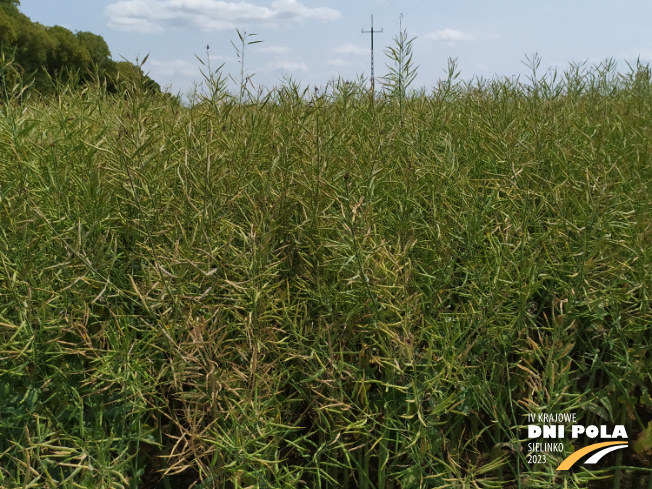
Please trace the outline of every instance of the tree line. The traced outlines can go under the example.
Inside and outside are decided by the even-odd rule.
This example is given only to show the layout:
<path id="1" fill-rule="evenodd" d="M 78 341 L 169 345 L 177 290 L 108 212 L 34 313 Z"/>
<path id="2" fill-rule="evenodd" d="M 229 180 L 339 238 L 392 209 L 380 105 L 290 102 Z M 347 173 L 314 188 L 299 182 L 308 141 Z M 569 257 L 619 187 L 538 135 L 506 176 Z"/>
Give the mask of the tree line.
<path id="1" fill-rule="evenodd" d="M 83 84 L 93 80 L 99 80 L 106 85 L 109 92 L 118 92 L 124 83 L 140 83 L 145 89 L 160 92 L 160 86 L 143 72 L 141 67 L 127 61 L 113 61 L 107 44 L 102 37 L 91 32 L 73 32 L 61 26 L 48 27 L 33 21 L 19 11 L 20 0 L 0 0 L 0 53 L 6 59 L 12 59 L 27 82 L 32 83 L 32 87 L 44 95 L 55 90 L 56 82 Z"/>

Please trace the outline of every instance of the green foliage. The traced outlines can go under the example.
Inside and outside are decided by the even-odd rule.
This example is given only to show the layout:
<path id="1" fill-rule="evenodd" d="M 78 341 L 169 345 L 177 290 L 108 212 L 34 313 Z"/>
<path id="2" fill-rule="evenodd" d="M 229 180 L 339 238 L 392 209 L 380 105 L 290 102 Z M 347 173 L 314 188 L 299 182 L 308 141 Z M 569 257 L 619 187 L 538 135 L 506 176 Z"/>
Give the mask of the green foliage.
<path id="1" fill-rule="evenodd" d="M 473 487 L 496 488 L 603 487 L 608 476 L 624 487 L 644 487 L 650 479 L 652 236 L 652 126 L 650 69 L 640 64 L 619 75 L 607 63 L 581 74 L 569 69 L 556 83 L 533 77 L 530 87 L 508 80 L 462 83 L 454 62 L 449 65 L 450 78 L 430 94 L 405 98 L 402 128 L 397 103 L 370 103 L 362 81 L 333 83 L 332 91 L 307 101 L 304 89 L 292 82 L 247 105 L 227 92 L 220 72 L 206 74 L 208 91 L 189 108 L 143 88 L 141 66 L 119 65 L 118 94 L 97 83 L 75 91 L 72 79 L 53 97 L 23 97 L 19 74 L 6 59 L 0 68 L 6 89 L 0 112 L 0 487 L 152 487 L 165 475 L 161 487 L 245 487 L 378 488 Z M 581 424 L 624 424 L 633 443 L 620 457 L 608 455 L 596 470 L 581 467 L 564 477 L 553 470 L 562 455 L 552 452 L 546 465 L 526 464 L 525 413 L 576 413 Z"/>
<path id="2" fill-rule="evenodd" d="M 21 3 L 17 0 L 0 0 L 0 18 L 4 15 L 14 15 L 18 13 L 18 7 Z"/>
<path id="3" fill-rule="evenodd" d="M 111 57 L 111 54 L 108 46 L 102 37 L 93 33 L 80 31 L 75 34 L 76 37 L 88 53 L 92 62 L 98 67 L 103 68 L 107 64 Z"/>
<path id="4" fill-rule="evenodd" d="M 122 80 L 131 83 L 137 81 L 149 90 L 160 91 L 160 86 L 143 73 L 141 68 L 126 62 L 114 62 L 107 44 L 101 36 L 88 32 L 73 32 L 61 26 L 46 27 L 34 22 L 17 10 L 18 2 L 0 3 L 0 52 L 14 59 L 16 66 L 22 70 L 25 80 L 33 82 L 32 87 L 42 94 L 47 94 L 56 90 L 58 86 L 74 79 L 77 84 L 97 80 L 108 84 L 110 90 L 114 92 L 121 90 L 123 85 L 117 81 L 122 75 Z"/>
<path id="5" fill-rule="evenodd" d="M 3 13 L 6 7 L 0 5 L 0 46 L 10 46 L 15 44 L 18 38 L 18 33 L 16 24 L 12 17 Z"/>
<path id="6" fill-rule="evenodd" d="M 387 91 L 390 98 L 398 100 L 399 104 L 399 112 L 401 120 L 403 120 L 403 103 L 405 99 L 408 87 L 412 84 L 417 75 L 417 67 L 413 63 L 413 43 L 416 38 L 408 39 L 407 30 L 403 30 L 401 21 L 401 29 L 399 35 L 394 38 L 394 46 L 390 46 L 386 48 L 385 53 L 391 62 L 391 64 L 386 64 L 390 71 L 386 76 L 381 79 L 381 83 Z"/>
<path id="7" fill-rule="evenodd" d="M 109 87 L 109 91 L 115 92 L 134 89 L 134 87 L 140 87 L 147 91 L 159 93 L 161 92 L 160 86 L 154 81 L 149 78 L 142 70 L 142 64 L 138 65 L 127 61 L 109 62 L 107 72 L 110 76 Z"/>
<path id="8" fill-rule="evenodd" d="M 240 47 L 236 46 L 231 40 L 231 43 L 235 50 L 241 66 L 240 79 L 240 98 L 243 99 L 246 90 L 245 69 L 245 54 L 246 46 L 261 43 L 261 40 L 250 40 L 251 37 L 257 36 L 257 33 L 248 33 L 244 29 L 241 33 L 239 29 L 235 29 L 240 41 Z"/>
<path id="9" fill-rule="evenodd" d="M 46 65 L 46 70 L 51 74 L 55 76 L 64 71 L 71 72 L 80 72 L 91 65 L 92 60 L 89 51 L 71 31 L 60 26 L 55 26 L 47 29 L 47 33 L 54 42 L 53 46 L 48 53 Z"/>
<path id="10" fill-rule="evenodd" d="M 53 37 L 49 36 L 46 28 L 38 23 L 32 24 L 24 22 L 19 25 L 18 38 L 16 45 L 16 58 L 18 62 L 24 69 L 28 73 L 38 73 L 46 64 L 48 60 L 48 56 L 56 47 L 57 41 Z"/>

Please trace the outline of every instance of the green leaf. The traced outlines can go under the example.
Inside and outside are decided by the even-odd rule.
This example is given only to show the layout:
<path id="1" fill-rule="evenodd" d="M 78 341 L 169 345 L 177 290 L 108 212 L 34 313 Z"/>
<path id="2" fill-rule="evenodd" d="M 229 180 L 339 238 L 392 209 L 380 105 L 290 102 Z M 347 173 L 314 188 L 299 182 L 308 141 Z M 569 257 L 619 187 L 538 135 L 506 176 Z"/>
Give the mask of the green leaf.
<path id="1" fill-rule="evenodd" d="M 645 429 L 641 433 L 633 445 L 635 451 L 640 454 L 648 454 L 652 449 L 652 421 L 650 421 Z"/>

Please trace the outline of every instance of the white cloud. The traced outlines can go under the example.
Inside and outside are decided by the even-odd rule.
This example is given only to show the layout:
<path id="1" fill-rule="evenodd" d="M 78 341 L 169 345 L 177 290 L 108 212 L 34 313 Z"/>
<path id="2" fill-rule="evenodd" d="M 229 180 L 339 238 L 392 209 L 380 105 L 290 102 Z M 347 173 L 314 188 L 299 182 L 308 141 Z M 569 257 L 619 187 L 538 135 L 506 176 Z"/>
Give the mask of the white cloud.
<path id="1" fill-rule="evenodd" d="M 287 53 L 289 50 L 287 47 L 278 45 L 261 45 L 257 50 L 258 52 L 266 54 L 270 54 L 275 55 Z"/>
<path id="2" fill-rule="evenodd" d="M 109 19 L 108 23 L 110 27 L 120 30 L 146 32 L 161 32 L 166 27 L 174 26 L 205 30 L 226 30 L 249 24 L 274 24 L 293 20 L 298 21 L 313 19 L 328 21 L 342 17 L 339 11 L 326 7 L 306 7 L 296 0 L 275 0 L 267 8 L 243 1 L 201 0 L 120 0 L 108 5 L 104 12 Z"/>
<path id="3" fill-rule="evenodd" d="M 344 44 L 346 45 L 341 45 L 334 48 L 331 51 L 336 54 L 347 55 L 363 55 L 368 56 L 370 53 L 369 48 L 365 48 L 354 44 Z"/>
<path id="4" fill-rule="evenodd" d="M 156 76 L 164 76 L 168 77 L 179 76 L 196 77 L 199 73 L 198 66 L 185 60 L 177 59 L 167 60 L 163 61 L 153 60 L 149 63 L 151 69 L 150 74 Z"/>
<path id="5" fill-rule="evenodd" d="M 335 59 L 330 59 L 327 61 L 327 65 L 331 66 L 340 67 L 347 67 L 356 65 L 359 63 L 356 63 L 342 59 L 343 58 L 333 58 Z"/>
<path id="6" fill-rule="evenodd" d="M 426 33 L 423 37 L 427 39 L 438 41 L 447 41 L 451 42 L 460 41 L 473 41 L 477 40 L 479 36 L 475 33 L 469 32 L 465 32 L 450 28 L 446 28 L 438 31 Z"/>
<path id="7" fill-rule="evenodd" d="M 309 68 L 305 62 L 286 60 L 275 60 L 267 63 L 262 67 L 256 70 L 257 73 L 262 73 L 262 74 L 278 72 L 285 74 L 285 73 L 302 72 L 308 72 Z"/>
<path id="8" fill-rule="evenodd" d="M 279 71 L 286 72 L 308 72 L 308 67 L 305 62 L 284 61 L 279 62 L 274 64 L 275 69 Z"/>
<path id="9" fill-rule="evenodd" d="M 145 33 L 163 32 L 163 28 L 158 24 L 143 18 L 140 18 L 124 16 L 125 17 L 112 17 L 109 22 L 109 26 L 123 31 L 133 31 Z"/>

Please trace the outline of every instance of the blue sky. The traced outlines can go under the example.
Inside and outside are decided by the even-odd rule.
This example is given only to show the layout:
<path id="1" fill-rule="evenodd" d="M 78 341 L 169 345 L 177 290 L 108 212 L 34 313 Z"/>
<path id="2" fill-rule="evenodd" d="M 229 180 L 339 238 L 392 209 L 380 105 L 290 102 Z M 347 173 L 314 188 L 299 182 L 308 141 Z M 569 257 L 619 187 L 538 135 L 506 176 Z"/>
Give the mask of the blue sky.
<path id="1" fill-rule="evenodd" d="M 323 86 L 334 77 L 353 79 L 370 74 L 370 35 L 361 33 L 370 29 L 370 16 L 374 14 L 374 30 L 384 30 L 375 36 L 375 68 L 377 78 L 387 73 L 384 50 L 399 32 L 399 18 L 403 13 L 403 27 L 414 40 L 414 62 L 420 67 L 414 86 L 433 87 L 444 74 L 448 58 L 457 58 L 463 78 L 509 76 L 530 73 L 522 62 L 535 51 L 542 59 L 540 71 L 555 67 L 564 70 L 570 62 L 586 62 L 591 65 L 613 57 L 622 71 L 639 56 L 644 62 L 652 61 L 652 2 L 640 0 L 635 1 L 577 0 L 531 2 L 520 0 L 487 1 L 469 0 L 442 2 L 423 0 L 236 0 L 22 0 L 20 9 L 33 20 L 48 26 L 58 24 L 75 31 L 89 31 L 102 35 L 108 44 L 114 59 L 140 60 L 150 54 L 144 69 L 161 85 L 174 93 L 187 93 L 195 82 L 201 82 L 199 57 L 206 61 L 206 45 L 210 46 L 210 60 L 214 68 L 224 63 L 223 72 L 239 80 L 240 65 L 231 41 L 238 42 L 236 28 L 257 35 L 254 39 L 264 41 L 246 48 L 245 69 L 255 85 L 271 87 L 290 76 L 304 86 Z"/>

